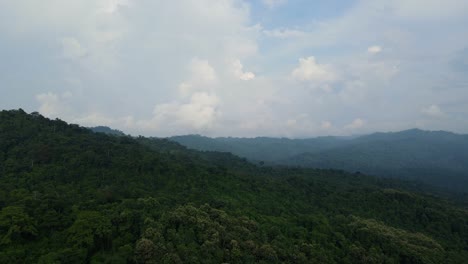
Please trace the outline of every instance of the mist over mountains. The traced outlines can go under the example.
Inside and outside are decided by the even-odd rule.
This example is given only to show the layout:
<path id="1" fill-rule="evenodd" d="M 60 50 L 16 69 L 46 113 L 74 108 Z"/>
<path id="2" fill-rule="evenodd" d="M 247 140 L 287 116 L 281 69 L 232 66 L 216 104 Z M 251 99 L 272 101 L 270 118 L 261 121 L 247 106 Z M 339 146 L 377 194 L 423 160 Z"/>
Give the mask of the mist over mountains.
<path id="1" fill-rule="evenodd" d="M 326 168 L 341 169 L 352 172 L 359 172 L 379 176 L 401 178 L 415 180 L 446 189 L 461 191 L 467 191 L 468 185 L 468 136 L 444 131 L 426 131 L 418 129 L 412 129 L 399 132 L 377 133 L 356 137 L 321 137 L 306 139 L 269 138 L 264 137 L 252 138 L 210 138 L 197 135 L 178 136 L 169 138 L 190 148 L 207 151 L 220 151 L 229 152 L 248 159 L 253 162 L 265 162 L 270 164 L 318 168 Z"/>

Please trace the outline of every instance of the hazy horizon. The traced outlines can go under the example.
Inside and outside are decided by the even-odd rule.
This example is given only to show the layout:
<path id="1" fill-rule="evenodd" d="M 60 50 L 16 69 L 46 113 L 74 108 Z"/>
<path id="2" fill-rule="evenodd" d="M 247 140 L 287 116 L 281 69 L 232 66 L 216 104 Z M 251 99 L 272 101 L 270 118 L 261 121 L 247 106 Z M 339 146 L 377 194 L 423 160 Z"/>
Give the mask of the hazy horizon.
<path id="1" fill-rule="evenodd" d="M 376 131 L 362 134 L 344 135 L 323 135 L 307 137 L 288 137 L 280 136 L 276 137 L 272 136 L 263 136 L 261 135 L 249 137 L 248 136 L 244 137 L 232 136 L 213 136 L 201 134 L 178 134 L 170 135 L 160 138 L 165 138 L 193 136 L 197 136 L 210 138 L 214 139 L 219 138 L 230 138 L 249 139 L 261 138 L 284 139 L 289 139 L 293 140 L 298 139 L 298 140 L 305 139 L 310 139 L 327 137 L 348 138 L 353 138 L 375 134 L 384 133 L 384 134 L 393 133 L 399 133 L 412 131 L 431 132 L 438 132 L 449 133 L 462 136 L 467 134 L 461 133 L 457 133 L 452 131 L 444 130 L 426 130 L 418 128 L 409 128 L 409 129 L 390 131 Z M 131 134 L 121 130 L 112 127 L 106 126 L 95 126 L 93 127 L 87 127 L 85 128 L 94 129 L 100 127 L 116 130 L 120 131 L 127 135 L 135 136 L 139 136 L 142 134 Z M 150 136 L 148 137 L 158 137 L 156 136 Z"/>
<path id="2" fill-rule="evenodd" d="M 107 0 L 35 1 L 19 0 L 0 2 L 0 109 L 22 108 L 29 112 L 38 111 L 45 116 L 85 126 L 108 126 L 132 134 L 163 137 L 171 135 L 199 134 L 210 136 L 308 138 L 327 135 L 342 136 L 369 134 L 376 131 L 401 131 L 417 127 L 424 130 L 442 130 L 468 134 L 468 29 L 468 1 L 415 0 L 377 1 L 362 0 L 314 2 L 303 0 L 199 0 L 163 1 Z"/>

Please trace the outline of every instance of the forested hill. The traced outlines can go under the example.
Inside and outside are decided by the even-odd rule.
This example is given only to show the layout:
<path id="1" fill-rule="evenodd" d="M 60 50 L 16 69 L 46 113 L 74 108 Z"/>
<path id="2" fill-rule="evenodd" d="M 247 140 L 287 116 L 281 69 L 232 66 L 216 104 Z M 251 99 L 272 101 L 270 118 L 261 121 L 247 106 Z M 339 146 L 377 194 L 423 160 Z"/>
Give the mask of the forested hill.
<path id="1" fill-rule="evenodd" d="M 279 162 L 283 164 L 320 168 L 333 168 L 351 171 L 360 171 L 368 174 L 417 180 L 447 189 L 468 192 L 468 136 L 439 131 L 432 132 L 419 130 L 409 130 L 397 133 L 379 133 L 354 139 L 352 144 L 316 153 L 303 153 Z"/>
<path id="2" fill-rule="evenodd" d="M 125 136 L 125 135 L 122 131 L 114 129 L 108 128 L 110 127 L 102 126 L 99 126 L 95 127 L 88 128 L 90 129 L 94 132 L 98 133 L 102 133 L 112 135 L 121 136 Z"/>
<path id="3" fill-rule="evenodd" d="M 37 114 L 30 115 L 21 110 L 0 111 L 0 263 L 462 263 L 468 259 L 468 211 L 448 201 L 418 192 L 413 192 L 402 182 L 346 173 L 339 171 L 289 168 L 258 167 L 226 153 L 190 151 L 175 143 L 167 140 L 108 135 L 57 120 L 50 120 Z"/>
<path id="4" fill-rule="evenodd" d="M 357 171 L 378 176 L 413 179 L 445 189 L 466 192 L 468 188 L 468 141 L 468 135 L 462 135 L 441 131 L 425 131 L 416 129 L 392 133 L 379 133 L 353 138 L 331 137 L 322 137 L 309 139 L 257 138 L 209 138 L 198 136 L 186 136 L 172 137 L 171 139 L 188 147 L 201 150 L 211 150 L 231 152 L 236 155 L 247 158 L 253 161 L 264 161 L 276 164 L 317 168 L 326 168 L 341 169 L 353 172 Z"/>

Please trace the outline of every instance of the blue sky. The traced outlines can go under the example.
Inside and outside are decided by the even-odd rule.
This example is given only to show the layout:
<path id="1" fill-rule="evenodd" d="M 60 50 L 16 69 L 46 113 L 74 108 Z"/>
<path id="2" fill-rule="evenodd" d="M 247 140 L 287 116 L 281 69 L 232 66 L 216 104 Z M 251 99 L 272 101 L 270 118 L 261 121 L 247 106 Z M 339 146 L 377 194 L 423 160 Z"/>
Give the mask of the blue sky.
<path id="1" fill-rule="evenodd" d="M 107 125 L 135 135 L 162 136 L 196 133 L 211 136 L 267 136 L 310 137 L 324 135 L 347 135 L 418 128 L 468 133 L 468 15 L 468 0 L 362 0 L 348 1 L 264 0 L 190 0 L 170 1 L 130 0 L 71 0 L 67 1 L 41 0 L 0 1 L 0 109 L 22 108 L 28 111 L 38 111 L 47 116 L 86 126 Z"/>
<path id="2" fill-rule="evenodd" d="M 356 1 L 346 0 L 315 1 L 307 0 L 290 0 L 288 1 L 272 1 L 272 3 L 277 3 L 271 6 L 265 5 L 265 1 L 251 1 L 251 13 L 256 22 L 260 23 L 266 27 L 271 28 L 279 28 L 283 27 L 292 28 L 302 28 L 311 24 L 325 19 L 329 19 L 343 15 L 349 8 L 356 4 Z"/>

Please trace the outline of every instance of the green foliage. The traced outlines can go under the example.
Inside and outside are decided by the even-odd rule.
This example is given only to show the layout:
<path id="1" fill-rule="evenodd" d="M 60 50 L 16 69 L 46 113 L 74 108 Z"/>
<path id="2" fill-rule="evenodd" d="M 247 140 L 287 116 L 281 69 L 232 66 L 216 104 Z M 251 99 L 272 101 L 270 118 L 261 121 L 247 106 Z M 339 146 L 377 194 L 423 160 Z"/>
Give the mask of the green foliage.
<path id="1" fill-rule="evenodd" d="M 67 230 L 68 234 L 67 243 L 73 247 L 78 248 L 84 248 L 90 250 L 90 251 L 95 250 L 110 248 L 110 237 L 112 230 L 110 221 L 104 216 L 100 213 L 95 211 L 79 211 L 77 217 L 77 218 L 71 227 Z"/>
<path id="2" fill-rule="evenodd" d="M 31 238 L 37 236 L 37 230 L 34 222 L 29 215 L 25 212 L 23 207 L 13 206 L 9 206 L 3 208 L 0 213 L 0 230 L 2 230 L 3 237 L 1 237 L 0 244 L 10 244 L 14 242 L 20 242 L 24 239 Z"/>
<path id="3" fill-rule="evenodd" d="M 468 259 L 468 211 L 448 201 L 407 188 L 405 182 L 381 179 L 342 171 L 256 166 L 228 153 L 191 151 L 176 143 L 162 139 L 106 135 L 57 120 L 49 120 L 37 114 L 29 115 L 21 111 L 0 111 L 0 259 L 0 263 L 462 263 Z"/>
<path id="4" fill-rule="evenodd" d="M 102 133 L 110 135 L 121 136 L 126 136 L 124 135 L 126 134 L 119 130 L 108 128 L 110 127 L 103 126 L 99 126 L 90 128 L 93 132 L 100 133 Z"/>
<path id="5" fill-rule="evenodd" d="M 440 263 L 444 261 L 443 247 L 433 239 L 421 233 L 411 233 L 407 231 L 387 226 L 380 222 L 370 219 L 361 219 L 354 216 L 352 222 L 349 224 L 351 236 L 356 238 L 366 250 L 359 254 L 359 261 L 363 262 L 372 259 L 372 262 L 379 262 L 385 258 L 385 255 L 390 255 L 395 262 L 399 263 L 405 262 L 416 263 Z M 376 248 L 375 245 L 380 245 L 380 249 Z"/>

